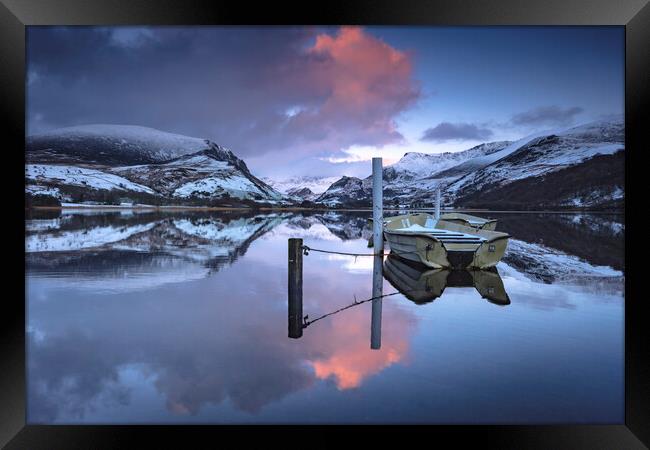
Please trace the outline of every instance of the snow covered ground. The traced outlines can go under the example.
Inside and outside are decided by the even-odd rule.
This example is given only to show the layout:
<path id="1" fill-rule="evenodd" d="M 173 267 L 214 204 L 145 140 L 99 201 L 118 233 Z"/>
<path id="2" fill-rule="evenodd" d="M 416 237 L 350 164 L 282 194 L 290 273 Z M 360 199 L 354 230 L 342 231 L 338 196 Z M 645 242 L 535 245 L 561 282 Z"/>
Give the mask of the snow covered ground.
<path id="1" fill-rule="evenodd" d="M 104 189 L 108 190 L 115 189 L 124 191 L 128 190 L 147 193 L 154 194 L 153 190 L 145 186 L 134 183 L 125 178 L 98 170 L 74 166 L 65 165 L 29 164 L 25 166 L 25 175 L 28 180 L 33 183 L 56 183 L 84 187 L 92 189 Z M 33 191 L 43 190 L 43 188 L 37 187 L 30 187 L 31 185 L 27 187 Z M 53 194 L 58 193 L 58 190 L 50 189 Z"/>
<path id="2" fill-rule="evenodd" d="M 248 179 L 242 176 L 233 174 L 225 177 L 216 176 L 208 177 L 186 183 L 175 189 L 172 196 L 186 198 L 193 196 L 204 197 L 212 197 L 216 194 L 228 193 L 231 197 L 235 197 L 245 199 L 251 199 L 256 194 L 262 196 L 266 195 L 260 190 Z"/>
<path id="3" fill-rule="evenodd" d="M 42 186 L 38 185 L 31 184 L 26 186 L 25 191 L 33 195 L 42 195 L 54 197 L 58 199 L 62 199 L 62 195 L 57 187 Z"/>

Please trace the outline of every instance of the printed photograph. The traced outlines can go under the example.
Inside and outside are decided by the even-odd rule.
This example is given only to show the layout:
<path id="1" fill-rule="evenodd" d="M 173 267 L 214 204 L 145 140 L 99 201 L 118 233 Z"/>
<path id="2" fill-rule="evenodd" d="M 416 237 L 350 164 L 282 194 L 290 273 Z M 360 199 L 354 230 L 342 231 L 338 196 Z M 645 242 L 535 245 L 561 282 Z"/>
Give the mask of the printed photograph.
<path id="1" fill-rule="evenodd" d="M 623 424 L 625 419 L 625 187 L 625 28 L 621 26 L 440 27 L 426 26 L 26 26 L 25 240 L 27 424 Z"/>

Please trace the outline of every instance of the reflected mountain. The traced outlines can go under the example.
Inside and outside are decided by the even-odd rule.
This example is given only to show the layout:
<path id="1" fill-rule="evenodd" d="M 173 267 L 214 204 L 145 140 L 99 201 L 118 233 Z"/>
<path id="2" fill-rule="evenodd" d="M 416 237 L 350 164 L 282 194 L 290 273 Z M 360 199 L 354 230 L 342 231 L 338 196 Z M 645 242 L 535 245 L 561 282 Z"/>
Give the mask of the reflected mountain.
<path id="1" fill-rule="evenodd" d="M 490 302 L 502 306 L 510 304 L 509 298 L 506 292 L 501 278 L 496 267 L 484 270 L 460 270 L 432 269 L 391 254 L 385 259 L 383 274 L 387 281 L 407 298 L 417 304 L 424 304 L 429 303 L 441 296 L 446 288 L 465 287 L 475 287 L 481 296 Z"/>
<path id="2" fill-rule="evenodd" d="M 561 253 L 575 256 L 595 266 L 608 266 L 619 271 L 624 271 L 625 261 L 624 244 L 625 232 L 624 216 L 613 214 L 555 214 L 533 213 L 522 214 L 506 213 L 495 213 L 490 216 L 498 219 L 498 229 L 508 233 L 515 239 L 531 245 L 540 246 L 556 250 Z M 524 269 L 531 262 L 525 258 L 525 252 L 520 254 L 509 251 L 502 260 L 517 269 Z M 554 277 L 550 276 L 547 281 L 553 281 Z"/>
<path id="3" fill-rule="evenodd" d="M 147 213 L 125 214 L 118 212 L 96 214 L 75 213 L 27 221 L 25 244 L 27 270 L 32 275 L 55 275 L 59 283 L 64 283 L 66 278 L 75 278 L 74 285 L 78 288 L 97 288 L 127 290 L 152 287 L 156 285 L 202 278 L 231 264 L 246 253 L 251 243 L 272 229 L 287 216 L 282 214 L 244 215 L 197 213 Z"/>
<path id="4" fill-rule="evenodd" d="M 367 239 L 372 235 L 372 231 L 368 226 L 368 219 L 371 213 L 369 212 L 367 217 L 354 212 L 328 212 L 323 214 L 319 214 L 315 216 L 331 233 L 343 240 L 363 239 Z"/>

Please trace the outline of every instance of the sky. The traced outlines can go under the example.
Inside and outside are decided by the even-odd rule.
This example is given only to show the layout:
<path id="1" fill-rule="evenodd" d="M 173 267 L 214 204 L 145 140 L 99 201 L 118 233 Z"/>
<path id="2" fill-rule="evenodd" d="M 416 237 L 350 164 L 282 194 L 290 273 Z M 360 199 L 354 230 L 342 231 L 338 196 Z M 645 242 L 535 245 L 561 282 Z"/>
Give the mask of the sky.
<path id="1" fill-rule="evenodd" d="M 211 140 L 234 151 L 256 175 L 280 179 L 295 176 L 367 176 L 371 170 L 370 158 L 383 156 L 385 165 L 394 163 L 407 152 L 435 153 L 464 150 L 485 142 L 518 139 L 535 132 L 588 122 L 624 113 L 624 27 L 311 27 L 195 27 L 66 27 L 30 26 L 27 30 L 27 134 L 32 135 L 63 127 L 96 123 L 138 125 Z"/>

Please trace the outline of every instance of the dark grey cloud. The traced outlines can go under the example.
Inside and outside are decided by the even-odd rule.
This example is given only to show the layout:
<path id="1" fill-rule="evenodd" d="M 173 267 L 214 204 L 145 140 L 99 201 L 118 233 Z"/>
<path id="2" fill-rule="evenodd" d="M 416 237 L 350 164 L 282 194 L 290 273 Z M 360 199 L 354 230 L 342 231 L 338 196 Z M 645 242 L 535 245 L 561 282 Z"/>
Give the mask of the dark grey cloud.
<path id="1" fill-rule="evenodd" d="M 514 115 L 511 120 L 516 125 L 529 125 L 533 126 L 538 125 L 569 125 L 573 123 L 577 115 L 583 112 L 583 108 L 577 106 L 564 108 L 555 105 L 539 107 L 520 113 Z"/>
<path id="2" fill-rule="evenodd" d="M 421 138 L 422 141 L 428 141 L 441 142 L 451 140 L 467 141 L 470 140 L 485 140 L 490 138 L 494 134 L 491 130 L 475 124 L 465 123 L 457 123 L 443 122 L 435 126 L 426 130 Z"/>
<path id="3" fill-rule="evenodd" d="M 245 158 L 273 155 L 267 163 L 276 165 L 353 145 L 381 145 L 402 140 L 403 136 L 396 130 L 394 118 L 419 98 L 419 87 L 413 79 L 410 56 L 393 49 L 360 28 L 327 29 L 308 27 L 32 27 L 27 32 L 28 90 L 27 95 L 28 135 L 60 127 L 94 123 L 134 124 L 192 136 L 211 139 Z"/>

